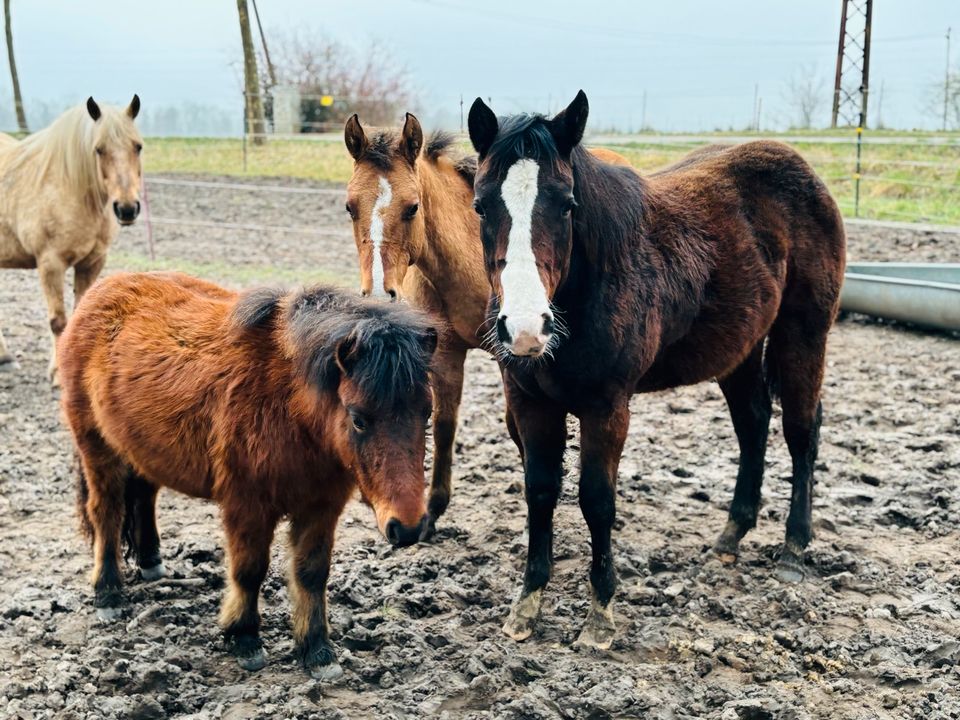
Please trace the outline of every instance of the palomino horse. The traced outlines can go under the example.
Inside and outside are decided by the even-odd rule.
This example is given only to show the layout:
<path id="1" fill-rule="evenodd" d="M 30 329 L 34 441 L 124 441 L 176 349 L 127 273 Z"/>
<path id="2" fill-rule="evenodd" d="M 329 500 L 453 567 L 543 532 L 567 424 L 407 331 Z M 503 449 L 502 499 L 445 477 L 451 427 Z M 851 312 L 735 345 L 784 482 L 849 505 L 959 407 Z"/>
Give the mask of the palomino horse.
<path id="1" fill-rule="evenodd" d="M 481 158 L 474 185 L 486 266 L 493 291 L 490 322 L 499 341 L 506 397 L 521 444 L 528 509 L 529 545 L 523 586 L 503 630 L 518 641 L 531 635 L 551 569 L 553 513 L 560 489 L 568 412 L 580 419 L 581 437 L 579 499 L 592 538 L 592 605 L 579 640 L 584 645 L 608 649 L 616 633 L 611 602 L 616 582 L 611 544 L 618 465 L 628 429 L 630 396 L 718 378 L 731 413 L 740 448 L 740 464 L 728 522 L 715 547 L 725 561 L 736 559 L 740 539 L 756 524 L 773 392 L 781 396 L 784 434 L 793 462 L 793 494 L 777 574 L 785 582 L 803 578 L 803 553 L 811 537 L 811 496 L 821 414 L 820 398 L 827 335 L 836 314 L 845 261 L 845 235 L 838 207 L 808 164 L 789 147 L 770 141 L 697 152 L 695 157 L 645 180 L 633 171 L 600 163 L 579 146 L 589 111 L 583 92 L 554 119 L 524 114 L 500 119 L 478 98 L 469 115 L 470 137 Z"/>
<path id="2" fill-rule="evenodd" d="M 168 487 L 193 497 L 212 499 L 220 505 L 226 535 L 230 582 L 219 620 L 241 666 L 254 671 L 265 664 L 259 633 L 258 593 L 267 571 L 271 541 L 280 518 L 289 517 L 292 560 L 293 631 L 300 657 L 313 676 L 328 679 L 340 673 L 329 637 L 325 594 L 337 519 L 356 488 L 375 511 L 378 528 L 395 547 L 416 543 L 426 521 L 423 482 L 426 423 L 430 413 L 429 362 L 436 347 L 437 333 L 416 310 L 367 301 L 327 287 L 290 292 L 267 289 L 240 295 L 183 274 L 115 275 L 93 287 L 81 302 L 60 341 L 64 412 L 80 455 L 79 512 L 93 538 L 95 605 L 104 620 L 117 617 L 122 596 L 119 550 L 123 534 L 146 580 L 163 576 L 154 508 L 158 488 Z"/>
<path id="3" fill-rule="evenodd" d="M 66 325 L 64 278 L 67 268 L 74 267 L 74 300 L 78 300 L 99 275 L 105 263 L 109 247 L 121 225 L 130 225 L 136 220 L 140 207 L 142 141 L 133 121 L 140 110 L 140 98 L 135 95 L 126 110 L 97 104 L 92 98 L 65 113 L 49 126 L 19 142 L 0 133 L 0 268 L 37 268 L 47 307 L 53 346 L 49 367 L 50 381 L 57 383 L 56 339 Z M 13 367 L 15 362 L 0 333 L 0 370 Z"/>
<path id="4" fill-rule="evenodd" d="M 441 319 L 443 328 L 433 369 L 434 410 L 433 421 L 434 451 L 429 510 L 431 533 L 437 518 L 446 510 L 451 494 L 451 466 L 466 351 L 483 346 L 478 332 L 485 320 L 490 288 L 484 269 L 482 248 L 478 242 L 479 222 L 472 206 L 476 158 L 452 156 L 453 136 L 437 131 L 426 142 L 418 119 L 408 112 L 401 130 L 381 130 L 368 137 L 355 114 L 345 124 L 345 143 L 356 164 L 348 186 L 346 208 L 353 221 L 353 230 L 359 256 L 362 294 L 394 299 L 403 298 Z M 605 161 L 627 165 L 626 159 L 610 150 L 598 149 L 590 151 Z"/>

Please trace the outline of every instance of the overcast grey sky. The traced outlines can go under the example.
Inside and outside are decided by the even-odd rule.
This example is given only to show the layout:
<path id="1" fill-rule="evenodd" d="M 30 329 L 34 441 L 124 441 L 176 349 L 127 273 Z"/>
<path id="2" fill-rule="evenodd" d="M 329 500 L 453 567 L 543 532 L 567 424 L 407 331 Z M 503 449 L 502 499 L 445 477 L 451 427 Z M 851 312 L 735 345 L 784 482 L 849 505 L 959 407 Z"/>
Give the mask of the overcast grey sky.
<path id="1" fill-rule="evenodd" d="M 427 122 L 457 124 L 460 93 L 468 104 L 477 94 L 491 97 L 497 112 L 556 109 L 582 87 L 590 97 L 593 128 L 615 125 L 623 129 L 640 126 L 643 92 L 647 93 L 646 122 L 659 130 L 700 130 L 745 126 L 751 121 L 755 83 L 759 85 L 766 127 L 784 126 L 788 120 L 783 88 L 791 76 L 808 70 L 823 78 L 827 98 L 831 94 L 841 0 L 730 0 L 726 2 L 619 0 L 576 2 L 542 0 L 258 0 L 265 30 L 312 27 L 360 48 L 373 37 L 387 41 L 398 60 L 408 65 L 425 100 L 420 110 Z M 234 0 L 84 0 L 13 0 L 15 48 L 28 115 L 43 102 L 57 108 L 92 95 L 121 103 L 138 91 L 146 108 L 196 103 L 222 108 L 235 118 L 240 116 L 239 35 Z M 874 11 L 871 92 L 876 101 L 883 85 L 882 120 L 889 127 L 936 127 L 937 117 L 926 108 L 929 86 L 943 79 L 946 27 L 954 26 L 953 66 L 960 62 L 960 2 L 956 0 L 876 0 Z M 9 75 L 0 60 L 0 95 L 10 98 Z M 824 103 L 820 125 L 829 121 L 829 103 Z"/>

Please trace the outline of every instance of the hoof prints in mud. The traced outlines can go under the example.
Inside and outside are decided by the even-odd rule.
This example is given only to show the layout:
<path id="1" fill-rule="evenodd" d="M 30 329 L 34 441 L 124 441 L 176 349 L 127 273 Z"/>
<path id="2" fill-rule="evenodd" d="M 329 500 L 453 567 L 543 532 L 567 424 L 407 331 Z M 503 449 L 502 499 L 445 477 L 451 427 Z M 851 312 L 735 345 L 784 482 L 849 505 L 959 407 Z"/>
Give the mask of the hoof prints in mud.
<path id="1" fill-rule="evenodd" d="M 92 554 L 75 529 L 70 447 L 46 378 L 46 323 L 34 272 L 0 270 L 0 323 L 22 369 L 0 375 L 0 652 L 0 717 L 18 718 L 463 718 L 934 718 L 960 715 L 960 557 L 960 346 L 955 339 L 858 319 L 840 323 L 831 335 L 814 514 L 815 532 L 801 585 L 781 584 L 774 576 L 789 496 L 789 457 L 774 417 L 759 527 L 744 540 L 737 563 L 725 567 L 710 549 L 724 525 L 736 471 L 736 441 L 720 391 L 712 384 L 634 399 L 632 426 L 621 465 L 615 552 L 620 585 L 614 604 L 618 635 L 608 653 L 573 648 L 590 605 L 587 584 L 589 537 L 577 505 L 574 452 L 556 518 L 555 569 L 533 637 L 518 644 L 500 632 L 518 588 L 525 550 L 523 493 L 516 451 L 504 428 L 499 375 L 492 360 L 475 352 L 468 362 L 452 503 L 432 543 L 395 551 L 377 535 L 369 508 L 351 503 L 340 527 L 330 591 L 332 633 L 344 675 L 330 684 L 313 680 L 298 667 L 290 634 L 284 535 L 279 532 L 262 600 L 265 669 L 249 675 L 227 653 L 215 623 L 225 576 L 216 508 L 162 493 L 158 515 L 168 578 L 146 583 L 129 567 L 123 616 L 109 624 L 96 620 L 88 580 Z M 293 195 L 299 223 L 344 230 L 341 238 L 156 226 L 157 251 L 166 266 L 198 267 L 229 284 L 311 277 L 315 268 L 330 268 L 352 283 L 355 252 L 340 201 Z M 174 218 L 203 208 L 202 220 L 288 225 L 290 210 L 240 193 L 155 186 L 151 211 Z M 956 238 L 859 227 L 851 231 L 852 259 L 950 259 Z M 127 257 L 146 257 L 144 228 L 123 231 L 116 247 Z"/>

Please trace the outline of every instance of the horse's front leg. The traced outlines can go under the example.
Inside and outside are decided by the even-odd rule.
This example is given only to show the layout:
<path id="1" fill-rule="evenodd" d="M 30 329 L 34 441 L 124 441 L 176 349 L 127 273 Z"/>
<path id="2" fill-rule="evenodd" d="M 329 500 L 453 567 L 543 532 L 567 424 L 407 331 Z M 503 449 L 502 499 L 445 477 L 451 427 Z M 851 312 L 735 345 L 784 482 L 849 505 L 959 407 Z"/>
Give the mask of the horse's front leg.
<path id="1" fill-rule="evenodd" d="M 290 539 L 292 555 L 290 588 L 293 602 L 293 630 L 298 654 L 304 666 L 315 679 L 326 681 L 334 680 L 343 674 L 330 639 L 328 619 L 326 591 L 330 568 L 337 516 L 328 512 L 300 513 L 291 520 Z"/>
<path id="2" fill-rule="evenodd" d="M 268 570 L 270 548 L 277 519 L 262 511 L 255 498 L 237 497 L 223 505 L 223 520 L 226 534 L 229 572 L 229 585 L 221 608 L 220 623 L 229 647 L 243 669 L 253 671 L 261 669 L 266 663 L 259 632 L 260 620 L 258 605 L 260 588 Z"/>
<path id="3" fill-rule="evenodd" d="M 38 258 L 37 266 L 42 290 L 47 304 L 49 327 L 51 332 L 52 346 L 50 361 L 48 367 L 48 376 L 54 387 L 59 385 L 57 374 L 57 341 L 66 325 L 66 314 L 64 298 L 64 278 L 66 270 L 66 265 L 57 255 L 47 254 Z"/>
<path id="4" fill-rule="evenodd" d="M 542 591 L 550 577 L 552 561 L 553 514 L 561 488 L 563 456 L 566 438 L 566 411 L 542 401 L 535 401 L 511 384 L 509 377 L 505 375 L 505 387 L 508 403 L 522 447 L 526 499 L 528 510 L 528 552 L 522 588 L 512 607 L 503 629 L 504 633 L 515 640 L 523 640 L 531 635 L 540 610 Z"/>
<path id="5" fill-rule="evenodd" d="M 89 288 L 97 279 L 102 271 L 107 259 L 105 254 L 99 255 L 90 255 L 79 263 L 74 268 L 74 308 L 77 305 L 82 297 Z"/>
<path id="6" fill-rule="evenodd" d="M 581 474 L 579 488 L 579 503 L 591 534 L 592 560 L 590 572 L 591 606 L 584 626 L 578 639 L 578 644 L 604 650 L 609 649 L 615 636 L 615 625 L 611 601 L 617 584 L 611 545 L 611 532 L 615 517 L 615 496 L 618 468 L 629 424 L 628 399 L 620 402 L 610 414 L 592 414 L 581 417 Z"/>
<path id="7" fill-rule="evenodd" d="M 433 367 L 433 431 L 434 445 L 433 466 L 428 509 L 429 521 L 424 533 L 425 538 L 433 534 L 436 520 L 446 511 L 451 495 L 453 451 L 462 392 L 466 348 L 452 341 L 435 356 Z"/>

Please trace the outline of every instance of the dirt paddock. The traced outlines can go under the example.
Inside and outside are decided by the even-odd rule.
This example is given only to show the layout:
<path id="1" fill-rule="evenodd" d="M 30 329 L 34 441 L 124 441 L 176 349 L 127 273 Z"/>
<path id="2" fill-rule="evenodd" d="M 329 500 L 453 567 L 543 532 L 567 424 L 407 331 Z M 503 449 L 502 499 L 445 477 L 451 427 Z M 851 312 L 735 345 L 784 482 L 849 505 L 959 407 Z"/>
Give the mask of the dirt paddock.
<path id="1" fill-rule="evenodd" d="M 303 674 L 292 655 L 284 541 L 277 541 L 263 595 L 263 631 L 269 666 L 248 675 L 225 653 L 215 621 L 225 579 L 217 507 L 163 492 L 159 512 L 164 560 L 174 577 L 146 584 L 129 573 L 128 606 L 121 621 L 101 625 L 94 616 L 88 579 L 92 555 L 75 528 L 71 451 L 46 374 L 46 317 L 34 272 L 0 270 L 0 324 L 22 368 L 0 379 L 0 718 L 634 718 L 958 718 L 960 710 L 960 344 L 954 336 L 845 317 L 831 334 L 808 578 L 802 585 L 782 585 L 771 574 L 789 503 L 789 456 L 774 417 L 760 525 L 745 541 L 739 563 L 725 568 L 708 548 L 723 526 L 736 475 L 737 441 L 716 383 L 634 398 L 632 424 L 620 471 L 615 556 L 621 585 L 614 605 L 620 632 L 611 652 L 600 654 L 571 647 L 588 607 L 589 536 L 577 505 L 574 454 L 556 520 L 556 566 L 536 635 L 519 645 L 499 631 L 519 583 L 525 549 L 522 480 L 517 454 L 503 427 L 500 379 L 493 360 L 478 352 L 470 354 L 457 450 L 454 497 L 435 543 L 394 551 L 377 535 L 370 510 L 355 501 L 341 520 L 330 591 L 334 637 L 346 675 L 334 685 L 322 685 Z M 178 267 L 231 285 L 340 279 L 354 285 L 352 242 L 339 195 L 283 195 L 154 184 L 150 191 L 154 218 L 195 220 L 199 225 L 154 224 L 158 261 L 148 262 L 145 225 L 121 232 L 109 270 Z M 850 259 L 956 260 L 960 236 L 855 226 L 850 232 Z M 211 221 L 259 225 L 262 229 L 209 227 Z M 283 230 L 284 226 L 333 230 L 324 234 Z"/>

